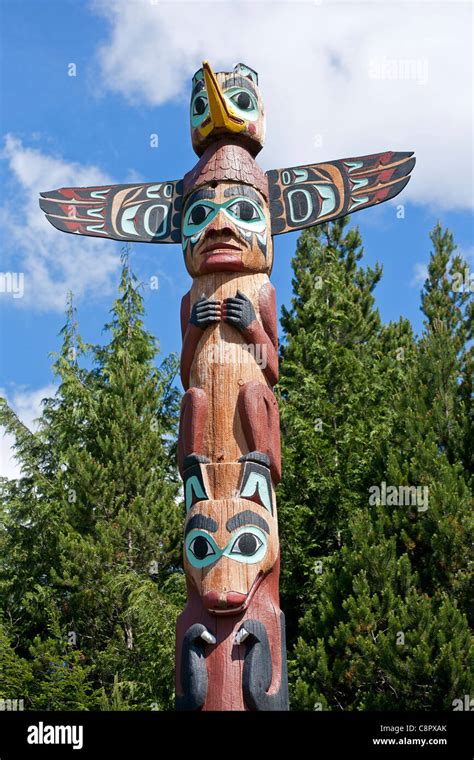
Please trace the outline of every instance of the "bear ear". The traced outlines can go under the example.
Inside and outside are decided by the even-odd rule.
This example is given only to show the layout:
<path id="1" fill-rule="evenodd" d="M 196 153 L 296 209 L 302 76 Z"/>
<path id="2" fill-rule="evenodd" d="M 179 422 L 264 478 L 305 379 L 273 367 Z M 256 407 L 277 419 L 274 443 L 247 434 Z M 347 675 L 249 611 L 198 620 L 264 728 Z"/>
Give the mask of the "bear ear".
<path id="1" fill-rule="evenodd" d="M 234 73 L 249 78 L 258 87 L 258 73 L 249 67 L 242 63 L 237 63 L 234 67 Z"/>

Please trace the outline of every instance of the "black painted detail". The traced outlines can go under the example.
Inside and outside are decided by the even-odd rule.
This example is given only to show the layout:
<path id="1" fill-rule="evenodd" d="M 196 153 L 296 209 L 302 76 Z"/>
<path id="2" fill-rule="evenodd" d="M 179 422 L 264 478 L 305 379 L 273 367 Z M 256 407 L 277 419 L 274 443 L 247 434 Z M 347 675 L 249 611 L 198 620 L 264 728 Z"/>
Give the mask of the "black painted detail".
<path id="1" fill-rule="evenodd" d="M 210 459 L 204 455 L 200 455 L 195 453 L 192 453 L 185 457 L 184 462 L 183 470 L 187 470 L 186 469 L 200 463 L 205 464 L 210 463 Z"/>
<path id="2" fill-rule="evenodd" d="M 269 471 L 270 460 L 268 456 L 261 452 L 255 451 L 247 454 L 238 459 L 239 462 L 245 462 L 239 486 L 239 495 L 244 490 L 250 476 L 253 472 L 257 473 L 265 478 L 268 494 L 268 499 L 270 502 L 270 511 L 273 515 L 272 482 L 270 470 Z M 262 497 L 258 487 L 253 494 L 243 496 L 241 497 L 252 501 L 268 509 L 268 505 Z"/>
<path id="3" fill-rule="evenodd" d="M 202 708 L 206 699 L 208 687 L 208 677 L 205 659 L 205 652 L 206 642 L 201 638 L 201 634 L 207 630 L 203 624 L 193 624 L 187 631 L 183 639 L 181 657 L 181 669 L 180 676 L 182 695 L 176 695 L 176 710 L 197 710 Z"/>
<path id="4" fill-rule="evenodd" d="M 224 302 L 226 310 L 224 320 L 236 328 L 241 331 L 245 330 L 256 318 L 255 310 L 250 300 L 238 289 L 236 296 L 232 298 L 227 298 Z"/>
<path id="5" fill-rule="evenodd" d="M 215 300 L 203 297 L 194 303 L 191 313 L 190 322 L 204 331 L 209 326 L 220 321 L 220 304 Z"/>
<path id="6" fill-rule="evenodd" d="M 187 464 L 187 460 L 193 457 L 197 458 L 198 455 L 193 454 L 185 458 L 184 463 L 184 468 L 182 477 L 185 495 L 186 493 L 186 488 L 187 480 L 194 475 L 198 480 L 205 497 L 197 496 L 194 489 L 192 489 L 192 498 L 191 503 L 186 505 L 187 510 L 197 502 L 207 500 L 209 497 L 204 482 L 200 464 L 199 462 L 190 466 Z M 208 462 L 210 461 L 205 457 L 198 457 Z"/>
<path id="7" fill-rule="evenodd" d="M 241 627 L 245 629 L 250 635 L 244 641 L 245 650 L 242 686 L 245 701 L 250 710 L 261 711 L 285 711 L 289 710 L 288 695 L 288 684 L 286 650 L 285 619 L 282 611 L 280 617 L 281 645 L 281 679 L 279 691 L 274 694 L 268 694 L 272 681 L 273 672 L 269 642 L 267 632 L 264 625 L 259 620 L 245 620 Z"/>
<path id="8" fill-rule="evenodd" d="M 213 519 L 211 517 L 200 514 L 195 514 L 187 523 L 185 529 L 185 538 L 191 530 L 198 529 L 202 529 L 206 530 L 210 532 L 216 532 L 218 529 L 218 523 Z"/>
<path id="9" fill-rule="evenodd" d="M 269 525 L 265 519 L 251 510 L 245 510 L 236 514 L 229 519 L 226 524 L 226 528 L 228 532 L 231 532 L 238 528 L 248 525 L 259 527 L 270 535 Z"/>
<path id="10" fill-rule="evenodd" d="M 270 468 L 270 459 L 268 455 L 262 452 L 258 451 L 253 451 L 241 456 L 238 460 L 238 462 L 254 462 Z"/>

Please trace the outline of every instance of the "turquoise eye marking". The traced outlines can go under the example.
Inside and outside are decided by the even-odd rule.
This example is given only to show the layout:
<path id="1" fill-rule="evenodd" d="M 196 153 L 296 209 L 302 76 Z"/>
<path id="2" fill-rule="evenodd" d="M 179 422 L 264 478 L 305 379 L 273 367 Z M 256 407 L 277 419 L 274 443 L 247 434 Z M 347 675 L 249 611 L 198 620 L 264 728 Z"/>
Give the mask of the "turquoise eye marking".
<path id="1" fill-rule="evenodd" d="M 265 555 L 268 545 L 266 536 L 260 529 L 254 526 L 244 526 L 234 532 L 224 549 L 219 548 L 211 535 L 202 530 L 194 529 L 186 536 L 185 547 L 187 559 L 192 566 L 200 569 L 209 566 L 224 556 L 245 564 L 253 564 L 261 561 Z"/>
<path id="2" fill-rule="evenodd" d="M 222 556 L 222 552 L 219 548 L 210 534 L 198 529 L 190 531 L 186 538 L 185 547 L 187 558 L 191 565 L 197 568 L 203 568 L 208 566 L 213 563 Z"/>
<path id="3" fill-rule="evenodd" d="M 264 476 L 256 472 L 251 472 L 242 491 L 240 492 L 240 496 L 244 498 L 251 498 L 257 490 L 263 504 L 271 514 L 272 510 L 271 500 L 268 487 L 268 482 Z"/>
<path id="4" fill-rule="evenodd" d="M 198 233 L 211 223 L 220 210 L 220 206 L 209 200 L 204 201 L 200 200 L 192 204 L 186 212 L 184 217 L 183 230 L 183 235 L 190 237 Z"/>
<path id="5" fill-rule="evenodd" d="M 254 232 L 263 232 L 266 227 L 266 221 L 263 211 L 258 204 L 247 198 L 241 197 L 237 197 L 223 205 L 224 212 L 236 223 L 242 228 Z M 248 219 L 249 209 L 251 209 L 252 216 Z"/>
<path id="6" fill-rule="evenodd" d="M 258 528 L 254 526 L 244 526 L 235 532 L 224 550 L 223 554 L 230 558 L 246 564 L 253 564 L 261 561 L 265 555 L 267 548 L 267 540 L 264 533 Z"/>
<path id="7" fill-rule="evenodd" d="M 232 87 L 224 92 L 224 96 L 231 109 L 239 116 L 247 121 L 256 121 L 259 117 L 259 111 L 256 99 L 252 92 L 241 87 Z"/>
<path id="8" fill-rule="evenodd" d="M 203 89 L 195 95 L 191 103 L 190 110 L 190 115 L 192 127 L 198 127 L 209 114 L 209 105 L 206 90 Z"/>
<path id="9" fill-rule="evenodd" d="M 187 479 L 186 483 L 185 500 L 185 507 L 187 512 L 192 505 L 193 499 L 193 492 L 198 499 L 207 499 L 207 496 L 202 487 L 197 476 L 193 475 Z"/>
<path id="10" fill-rule="evenodd" d="M 183 226 L 183 236 L 189 238 L 199 233 L 214 220 L 218 213 L 222 210 L 232 222 L 241 228 L 253 232 L 262 233 L 266 230 L 267 224 L 264 213 L 260 206 L 251 199 L 241 196 L 237 196 L 219 204 L 209 200 L 199 200 L 192 204 L 185 212 Z M 251 213 L 250 219 L 242 218 L 243 213 L 246 217 Z"/>

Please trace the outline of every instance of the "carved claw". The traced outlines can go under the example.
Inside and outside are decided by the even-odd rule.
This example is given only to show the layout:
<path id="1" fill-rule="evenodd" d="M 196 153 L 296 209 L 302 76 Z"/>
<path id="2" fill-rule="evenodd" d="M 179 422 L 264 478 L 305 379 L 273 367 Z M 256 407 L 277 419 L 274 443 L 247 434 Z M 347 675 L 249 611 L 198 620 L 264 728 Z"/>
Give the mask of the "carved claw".
<path id="1" fill-rule="evenodd" d="M 241 627 L 236 634 L 235 639 L 235 644 L 238 645 L 242 644 L 245 640 L 250 634 L 245 628 L 246 627 L 242 626 Z"/>
<path id="2" fill-rule="evenodd" d="M 206 643 L 211 644 L 216 644 L 216 639 L 206 628 L 200 635 L 201 637 Z"/>

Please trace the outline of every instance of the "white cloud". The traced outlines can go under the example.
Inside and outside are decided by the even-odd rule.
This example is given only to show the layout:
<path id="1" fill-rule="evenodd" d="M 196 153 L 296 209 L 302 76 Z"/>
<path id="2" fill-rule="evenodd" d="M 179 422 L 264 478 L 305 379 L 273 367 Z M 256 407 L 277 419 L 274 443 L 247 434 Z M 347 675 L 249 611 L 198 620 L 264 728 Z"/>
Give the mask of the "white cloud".
<path id="1" fill-rule="evenodd" d="M 416 150 L 418 162 L 412 179 L 403 194 L 406 200 L 432 204 L 441 208 L 464 208 L 472 206 L 472 151 L 470 131 L 472 98 L 471 33 L 471 8 L 469 3 L 441 3 L 239 2 L 165 2 L 161 0 L 96 0 L 92 6 L 110 21 L 110 37 L 97 53 L 105 87 L 126 96 L 132 103 L 158 105 L 174 100 L 187 100 L 191 76 L 205 57 L 218 69 L 227 69 L 240 60 L 258 70 L 268 117 L 267 145 L 261 161 L 264 168 L 314 162 L 386 150 Z"/>
<path id="2" fill-rule="evenodd" d="M 428 277 L 428 265 L 421 262 L 416 262 L 413 267 L 413 276 L 410 285 L 413 287 L 423 286 L 425 282 Z"/>
<path id="3" fill-rule="evenodd" d="M 7 161 L 16 189 L 0 209 L 0 221 L 6 249 L 3 253 L 2 271 L 7 271 L 9 253 L 15 272 L 24 272 L 24 297 L 15 299 L 14 303 L 43 311 L 49 310 L 64 311 L 67 290 L 73 290 L 76 302 L 85 297 L 99 297 L 110 294 L 113 288 L 113 281 L 120 263 L 115 246 L 104 246 L 103 241 L 66 234 L 59 234 L 48 222 L 39 208 L 38 201 L 40 192 L 64 186 L 106 184 L 111 180 L 99 168 L 66 161 L 30 147 L 25 147 L 19 139 L 12 135 L 7 135 L 0 157 Z"/>
<path id="4" fill-rule="evenodd" d="M 10 406 L 22 421 L 31 431 L 35 431 L 37 428 L 36 420 L 41 416 L 42 408 L 41 403 L 43 399 L 54 396 L 56 389 L 55 385 L 50 384 L 38 389 L 30 389 L 23 387 L 16 388 L 13 393 L 9 395 L 2 389 L 0 389 L 0 396 L 7 399 Z M 3 434 L 2 428 L 0 428 L 0 477 L 17 478 L 21 476 L 21 468 L 19 462 L 15 459 L 13 448 L 14 438 L 9 434 Z"/>

